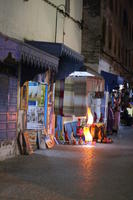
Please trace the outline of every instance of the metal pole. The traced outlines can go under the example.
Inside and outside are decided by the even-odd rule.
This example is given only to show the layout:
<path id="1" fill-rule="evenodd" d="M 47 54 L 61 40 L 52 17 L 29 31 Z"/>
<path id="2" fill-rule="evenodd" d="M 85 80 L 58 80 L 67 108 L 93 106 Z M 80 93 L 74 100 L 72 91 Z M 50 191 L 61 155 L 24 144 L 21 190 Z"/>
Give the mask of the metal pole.
<path id="1" fill-rule="evenodd" d="M 58 12 L 58 8 L 56 8 L 56 16 L 55 29 L 55 42 L 56 44 L 57 36 L 57 22 Z"/>
<path id="2" fill-rule="evenodd" d="M 65 33 L 65 26 L 64 28 L 65 24 L 65 17 L 64 15 L 63 24 L 63 43 L 64 45 Z"/>

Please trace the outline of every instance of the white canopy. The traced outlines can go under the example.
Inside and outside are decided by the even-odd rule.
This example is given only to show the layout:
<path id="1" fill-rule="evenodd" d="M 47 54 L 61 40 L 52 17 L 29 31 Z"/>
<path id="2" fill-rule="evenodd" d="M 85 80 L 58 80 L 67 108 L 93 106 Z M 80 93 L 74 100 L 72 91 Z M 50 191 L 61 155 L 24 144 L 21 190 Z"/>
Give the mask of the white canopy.
<path id="1" fill-rule="evenodd" d="M 81 77 L 91 77 L 89 76 L 93 77 L 96 76 L 90 73 L 85 71 L 76 71 L 72 73 L 69 75 L 69 77 L 72 76 L 76 77 L 74 76 Z"/>

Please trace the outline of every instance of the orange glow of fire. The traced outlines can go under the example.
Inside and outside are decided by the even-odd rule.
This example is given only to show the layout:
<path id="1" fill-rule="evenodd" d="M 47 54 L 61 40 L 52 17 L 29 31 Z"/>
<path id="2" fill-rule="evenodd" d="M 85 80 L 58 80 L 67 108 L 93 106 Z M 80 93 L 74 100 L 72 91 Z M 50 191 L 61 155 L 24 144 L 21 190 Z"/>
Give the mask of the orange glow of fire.
<path id="1" fill-rule="evenodd" d="M 84 131 L 85 141 L 88 142 L 92 142 L 93 139 L 89 129 L 89 127 L 84 127 Z"/>
<path id="2" fill-rule="evenodd" d="M 88 106 L 88 119 L 87 124 L 92 125 L 93 123 L 93 116 L 91 112 L 91 110 Z"/>
<path id="3" fill-rule="evenodd" d="M 88 117 L 87 124 L 88 126 L 85 127 L 84 126 L 83 132 L 84 130 L 85 141 L 88 142 L 92 142 L 93 138 L 90 132 L 89 127 L 89 125 L 92 125 L 93 123 L 93 116 L 91 112 L 91 110 L 88 106 L 88 110 L 87 115 L 88 113 L 87 119 Z"/>

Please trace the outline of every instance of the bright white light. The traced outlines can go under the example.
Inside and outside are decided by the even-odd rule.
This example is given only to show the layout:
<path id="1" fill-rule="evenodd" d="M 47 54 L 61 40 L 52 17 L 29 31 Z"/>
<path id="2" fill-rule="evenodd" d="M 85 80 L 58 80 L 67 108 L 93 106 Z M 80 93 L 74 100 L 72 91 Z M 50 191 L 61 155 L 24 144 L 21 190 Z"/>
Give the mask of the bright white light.
<path id="1" fill-rule="evenodd" d="M 124 86 L 125 85 L 119 85 L 120 90 L 122 90 Z"/>
<path id="2" fill-rule="evenodd" d="M 78 71 L 76 71 L 72 73 L 68 76 L 76 76 L 80 77 L 78 76 L 85 77 L 83 76 L 87 77 L 91 76 L 94 77 L 94 75 L 88 72 Z"/>

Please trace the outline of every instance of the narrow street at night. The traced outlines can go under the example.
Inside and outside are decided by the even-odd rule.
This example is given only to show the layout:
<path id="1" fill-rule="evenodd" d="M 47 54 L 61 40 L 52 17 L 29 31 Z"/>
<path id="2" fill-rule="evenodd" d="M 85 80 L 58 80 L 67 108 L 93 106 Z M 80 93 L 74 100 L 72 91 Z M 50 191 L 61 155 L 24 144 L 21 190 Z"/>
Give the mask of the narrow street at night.
<path id="1" fill-rule="evenodd" d="M 59 145 L 50 150 L 39 151 L 29 156 L 19 156 L 15 158 L 0 162 L 0 200 L 71 200 L 132 200 L 133 198 L 132 192 L 133 182 L 132 183 L 133 177 L 133 148 L 132 144 L 133 138 L 133 132 L 131 127 L 121 127 L 119 135 L 113 137 L 114 142 L 111 144 L 97 144 L 93 147 L 65 145 Z"/>
<path id="2" fill-rule="evenodd" d="M 133 0 L 0 0 L 0 200 L 133 200 Z"/>

